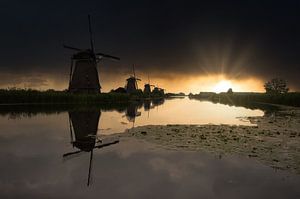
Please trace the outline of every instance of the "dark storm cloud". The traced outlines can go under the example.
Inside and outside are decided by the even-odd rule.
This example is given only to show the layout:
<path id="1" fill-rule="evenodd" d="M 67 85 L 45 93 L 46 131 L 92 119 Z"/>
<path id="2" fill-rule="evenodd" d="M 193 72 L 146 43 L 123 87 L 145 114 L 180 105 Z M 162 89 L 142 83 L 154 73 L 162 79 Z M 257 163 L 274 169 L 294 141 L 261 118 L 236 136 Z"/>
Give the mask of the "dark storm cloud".
<path id="1" fill-rule="evenodd" d="M 281 76 L 289 80 L 290 84 L 299 89 L 300 81 L 298 77 L 300 60 L 299 56 L 300 42 L 300 26 L 299 1 L 182 1 L 78 1 L 2 1 L 0 19 L 2 27 L 0 35 L 1 48 L 0 73 L 11 72 L 25 74 L 32 72 L 51 73 L 68 73 L 69 57 L 73 52 L 62 48 L 62 42 L 81 48 L 88 48 L 87 13 L 92 14 L 96 47 L 99 51 L 116 55 L 121 57 L 122 61 L 118 63 L 106 61 L 100 65 L 107 71 L 118 71 L 127 70 L 132 63 L 137 64 L 140 71 L 149 72 L 164 71 L 160 74 L 176 73 L 190 74 L 217 73 L 224 72 L 230 76 L 257 76 L 264 79 L 276 76 Z"/>

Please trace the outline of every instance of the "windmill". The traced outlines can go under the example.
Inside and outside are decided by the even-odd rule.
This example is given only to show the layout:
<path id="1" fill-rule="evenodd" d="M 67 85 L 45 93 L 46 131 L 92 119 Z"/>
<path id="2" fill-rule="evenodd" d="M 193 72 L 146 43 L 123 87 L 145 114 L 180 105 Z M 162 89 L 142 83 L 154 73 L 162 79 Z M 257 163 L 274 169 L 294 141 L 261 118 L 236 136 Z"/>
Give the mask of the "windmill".
<path id="1" fill-rule="evenodd" d="M 69 122 L 71 141 L 72 146 L 78 149 L 78 150 L 71 152 L 63 154 L 63 158 L 65 159 L 69 157 L 81 154 L 84 152 L 89 152 L 90 154 L 87 185 L 88 187 L 90 184 L 90 180 L 92 167 L 93 153 L 94 149 L 97 149 L 109 146 L 115 144 L 116 144 L 120 141 L 118 140 L 112 142 L 102 143 L 102 140 L 99 140 L 96 135 L 97 135 L 98 125 L 101 113 L 99 109 L 95 111 L 69 111 Z"/>
<path id="2" fill-rule="evenodd" d="M 71 58 L 71 63 L 69 79 L 69 92 L 76 93 L 86 92 L 89 93 L 99 93 L 101 88 L 99 81 L 98 73 L 97 68 L 97 63 L 103 58 L 108 58 L 114 60 L 120 60 L 120 58 L 106 54 L 100 53 L 95 52 L 93 39 L 92 34 L 91 19 L 89 14 L 88 17 L 89 26 L 90 42 L 90 49 L 81 49 L 65 45 L 63 45 L 65 48 L 77 51 Z"/>
<path id="3" fill-rule="evenodd" d="M 152 94 L 156 97 L 163 97 L 164 95 L 164 93 L 165 89 L 163 89 L 157 86 L 156 85 L 152 92 Z"/>
<path id="4" fill-rule="evenodd" d="M 125 87 L 127 93 L 133 93 L 137 91 L 138 90 L 138 86 L 137 81 L 141 81 L 142 80 L 136 77 L 134 65 L 133 66 L 133 75 L 131 75 L 127 80 L 126 78 L 127 83 Z"/>
<path id="5" fill-rule="evenodd" d="M 148 83 L 144 85 L 144 89 L 143 93 L 149 95 L 150 98 L 151 91 L 151 87 L 155 87 L 155 86 L 150 84 L 150 79 L 148 74 Z"/>

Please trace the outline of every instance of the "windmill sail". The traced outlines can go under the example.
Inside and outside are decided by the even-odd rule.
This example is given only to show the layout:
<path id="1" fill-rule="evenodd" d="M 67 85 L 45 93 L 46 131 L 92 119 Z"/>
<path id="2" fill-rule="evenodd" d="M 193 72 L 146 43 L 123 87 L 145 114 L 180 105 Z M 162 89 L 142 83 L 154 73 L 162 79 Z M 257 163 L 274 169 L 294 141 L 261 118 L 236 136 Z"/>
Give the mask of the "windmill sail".
<path id="1" fill-rule="evenodd" d="M 64 45 L 64 49 L 65 48 L 77 51 L 77 53 L 72 56 L 71 60 L 70 73 L 69 88 L 69 92 L 76 93 L 99 93 L 101 88 L 98 75 L 97 64 L 102 58 L 107 58 L 115 60 L 121 60 L 118 57 L 102 53 L 96 53 L 95 50 L 93 35 L 90 15 L 88 15 L 89 32 L 90 40 L 90 48 L 85 50 L 78 48 L 66 45 Z"/>

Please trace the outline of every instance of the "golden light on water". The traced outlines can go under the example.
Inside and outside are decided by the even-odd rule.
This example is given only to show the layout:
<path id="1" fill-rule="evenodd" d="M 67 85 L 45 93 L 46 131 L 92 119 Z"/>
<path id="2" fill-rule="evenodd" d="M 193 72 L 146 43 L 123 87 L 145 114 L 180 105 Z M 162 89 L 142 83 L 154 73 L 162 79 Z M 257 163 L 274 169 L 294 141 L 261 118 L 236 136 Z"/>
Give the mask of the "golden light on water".
<path id="1" fill-rule="evenodd" d="M 141 126 L 154 124 L 158 125 L 177 124 L 212 124 L 247 125 L 251 126 L 254 125 L 250 121 L 246 120 L 241 120 L 241 117 L 256 116 L 262 116 L 264 113 L 260 110 L 251 110 L 246 108 L 240 107 L 231 107 L 226 105 L 220 104 L 214 104 L 210 102 L 202 102 L 195 100 L 191 100 L 187 98 L 179 99 L 167 100 L 161 105 L 147 111 L 142 107 L 137 110 L 142 114 L 135 118 L 135 122 L 134 126 Z M 133 128 L 133 121 L 129 122 L 123 113 L 115 111 L 106 111 L 102 112 L 98 129 L 101 129 L 101 134 L 109 134 L 119 132 L 123 132 L 127 129 Z"/>

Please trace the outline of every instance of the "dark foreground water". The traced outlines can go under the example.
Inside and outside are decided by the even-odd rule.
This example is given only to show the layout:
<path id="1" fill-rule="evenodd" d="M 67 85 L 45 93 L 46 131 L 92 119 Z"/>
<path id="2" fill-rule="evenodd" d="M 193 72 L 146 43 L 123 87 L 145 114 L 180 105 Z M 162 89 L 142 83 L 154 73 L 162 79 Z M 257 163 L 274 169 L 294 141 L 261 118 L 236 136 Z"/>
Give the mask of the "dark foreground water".
<path id="1" fill-rule="evenodd" d="M 144 115 L 155 118 L 162 123 L 170 123 L 164 117 L 171 118 L 158 113 L 176 101 L 171 100 L 157 107 L 151 103 L 153 113 L 148 116 L 144 106 L 139 106 L 132 111 L 128 108 L 115 110 L 85 109 L 53 112 L 45 111 L 31 113 L 19 111 L 1 112 L 0 121 L 0 198 L 252 198 L 300 198 L 300 176 L 286 171 L 275 170 L 247 157 L 229 156 L 217 157 L 208 153 L 176 151 L 167 150 L 133 138 L 120 138 L 112 133 L 123 124 L 127 127 L 131 125 Z M 186 124 L 189 119 L 192 123 L 204 117 L 203 123 L 224 123 L 215 118 L 229 118 L 231 122 L 235 121 L 239 124 L 242 120 L 236 118 L 244 115 L 245 112 L 239 112 L 237 107 L 220 107 L 226 111 L 212 117 L 213 114 L 206 117 L 200 112 L 198 118 L 196 113 L 190 114 L 180 111 L 179 103 L 188 103 L 188 101 L 178 101 L 174 108 L 177 112 L 178 118 L 183 117 Z M 260 110 L 239 109 L 246 111 L 251 115 L 261 114 Z M 200 105 L 206 107 L 213 107 L 215 104 L 209 104 Z M 106 132 L 110 136 L 105 136 L 102 131 Z M 190 101 L 192 103 L 202 103 L 204 102 Z M 217 111 L 221 111 L 215 106 Z M 214 118 L 209 121 L 209 117 Z"/>

